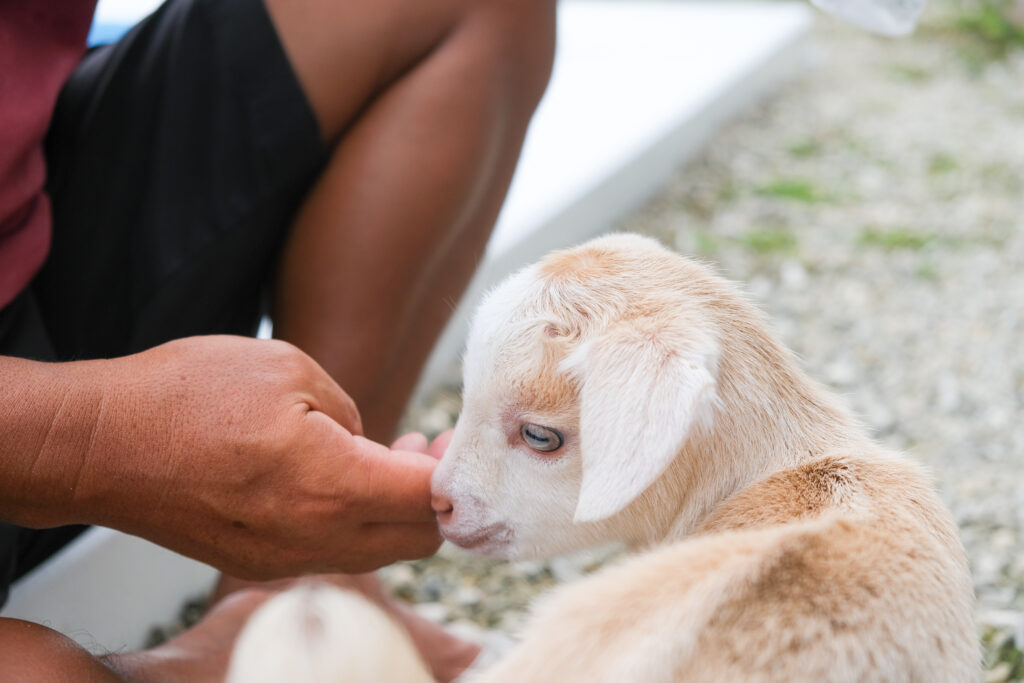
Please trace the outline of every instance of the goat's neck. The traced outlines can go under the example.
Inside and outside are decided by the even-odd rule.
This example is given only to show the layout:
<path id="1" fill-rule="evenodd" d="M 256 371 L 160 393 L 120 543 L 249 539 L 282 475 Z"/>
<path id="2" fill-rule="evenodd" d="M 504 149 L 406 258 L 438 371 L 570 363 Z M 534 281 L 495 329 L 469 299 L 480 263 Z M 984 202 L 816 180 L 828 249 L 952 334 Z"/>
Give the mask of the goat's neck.
<path id="1" fill-rule="evenodd" d="M 723 350 L 717 387 L 718 401 L 713 424 L 706 432 L 692 435 L 678 458 L 660 482 L 663 489 L 655 494 L 655 499 L 677 501 L 676 509 L 653 538 L 645 539 L 646 543 L 679 538 L 689 533 L 718 505 L 735 492 L 768 475 L 837 449 L 844 449 L 866 439 L 853 417 L 822 388 L 799 369 L 789 353 L 765 334 L 730 339 Z"/>

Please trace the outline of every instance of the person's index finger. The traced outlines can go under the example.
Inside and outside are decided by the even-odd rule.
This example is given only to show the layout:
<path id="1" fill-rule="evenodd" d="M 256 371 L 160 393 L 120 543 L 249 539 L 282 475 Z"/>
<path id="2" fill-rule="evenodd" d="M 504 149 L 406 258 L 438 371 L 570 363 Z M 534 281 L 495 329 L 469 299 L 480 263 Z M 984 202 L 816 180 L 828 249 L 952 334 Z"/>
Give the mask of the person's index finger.
<path id="1" fill-rule="evenodd" d="M 367 518 L 372 517 L 375 522 L 417 522 L 434 520 L 434 513 L 431 507 L 430 479 L 438 462 L 431 456 L 413 451 L 391 450 L 382 445 L 358 436 L 353 439 L 364 458 L 361 463 L 366 475 L 362 480 L 367 489 L 361 493 L 366 505 Z"/>

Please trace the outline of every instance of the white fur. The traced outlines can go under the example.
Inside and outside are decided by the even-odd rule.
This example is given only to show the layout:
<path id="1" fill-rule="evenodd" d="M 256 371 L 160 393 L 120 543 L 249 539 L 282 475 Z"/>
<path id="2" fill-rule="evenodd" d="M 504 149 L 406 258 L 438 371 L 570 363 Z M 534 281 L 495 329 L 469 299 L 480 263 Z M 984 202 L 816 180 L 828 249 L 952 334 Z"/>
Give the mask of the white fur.
<path id="1" fill-rule="evenodd" d="M 258 608 L 244 628 L 235 646 L 225 683 L 433 683 L 434 679 L 427 671 L 404 631 L 379 609 L 357 594 L 324 584 L 311 584 L 297 587 L 276 595 Z"/>
<path id="2" fill-rule="evenodd" d="M 580 385 L 580 442 L 582 478 L 574 522 L 596 522 L 619 512 L 652 484 L 676 457 L 693 428 L 710 423 L 714 393 L 717 350 L 711 342 L 693 345 L 666 339 L 656 320 L 640 319 L 614 326 L 598 338 L 585 341 L 559 365 L 559 369 L 576 377 Z"/>

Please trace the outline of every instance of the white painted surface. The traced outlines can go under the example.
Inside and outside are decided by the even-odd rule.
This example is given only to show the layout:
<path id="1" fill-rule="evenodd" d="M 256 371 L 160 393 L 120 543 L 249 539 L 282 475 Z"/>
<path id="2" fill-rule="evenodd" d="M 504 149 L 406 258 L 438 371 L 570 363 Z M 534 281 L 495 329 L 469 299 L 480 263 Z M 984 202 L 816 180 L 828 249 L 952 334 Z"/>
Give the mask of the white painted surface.
<path id="1" fill-rule="evenodd" d="M 529 131 L 521 161 L 480 272 L 433 355 L 421 387 L 436 385 L 462 349 L 467 313 L 482 291 L 511 271 L 551 249 L 570 245 L 608 229 L 652 194 L 711 137 L 715 129 L 795 69 L 799 62 L 798 40 L 809 27 L 810 13 L 803 5 L 712 2 L 693 3 L 629 0 L 602 2 L 572 0 L 559 5 L 559 44 L 552 82 Z M 136 538 L 96 528 L 15 587 L 4 613 L 49 624 L 96 651 L 140 646 L 150 627 L 174 616 L 185 597 L 203 592 L 214 579 L 214 570 Z M 158 0 L 101 0 L 96 21 L 111 26 L 133 22 L 159 4 Z"/>
<path id="2" fill-rule="evenodd" d="M 8 602 L 0 614 L 42 623 L 68 635 L 87 648 L 98 653 L 142 647 L 152 626 L 174 619 L 179 612 L 185 598 L 204 595 L 212 586 L 217 574 L 214 569 L 138 538 L 103 528 L 94 528 L 87 531 L 56 556 L 14 586 Z"/>

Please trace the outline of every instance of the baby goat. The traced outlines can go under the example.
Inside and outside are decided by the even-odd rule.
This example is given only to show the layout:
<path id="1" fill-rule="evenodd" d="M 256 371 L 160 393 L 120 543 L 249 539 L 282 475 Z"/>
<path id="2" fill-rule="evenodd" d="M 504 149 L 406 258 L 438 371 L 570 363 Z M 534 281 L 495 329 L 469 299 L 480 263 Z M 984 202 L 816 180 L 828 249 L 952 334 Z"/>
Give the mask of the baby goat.
<path id="1" fill-rule="evenodd" d="M 487 296 L 474 319 L 466 352 L 464 406 L 451 444 L 433 476 L 433 502 L 445 538 L 472 551 L 505 558 L 547 556 L 610 541 L 622 541 L 645 552 L 557 591 L 541 602 L 518 647 L 472 680 L 490 683 L 590 683 L 868 681 L 940 683 L 978 680 L 980 671 L 971 582 L 956 528 L 919 466 L 879 446 L 829 393 L 803 373 L 738 290 L 706 269 L 641 237 L 617 234 L 553 255 L 511 277 Z M 415 656 L 387 622 L 376 625 L 341 609 L 320 611 L 351 638 L 313 652 L 314 658 L 369 657 L 363 643 L 386 641 L 395 658 Z M 267 631 L 250 657 L 259 672 L 295 670 L 302 646 L 273 646 L 302 625 L 304 617 L 295 615 L 257 628 Z"/>
<path id="2" fill-rule="evenodd" d="M 736 288 L 707 269 L 636 235 L 613 235 L 558 253 L 516 274 L 490 293 L 475 316 L 464 361 L 464 405 L 450 446 L 433 477 L 434 504 L 445 538 L 472 551 L 505 558 L 547 556 L 614 540 L 647 552 L 557 591 L 541 604 L 520 645 L 479 681 L 637 681 L 973 681 L 981 672 L 970 577 L 956 527 L 919 466 L 879 446 L 827 391 L 804 374 Z"/>

